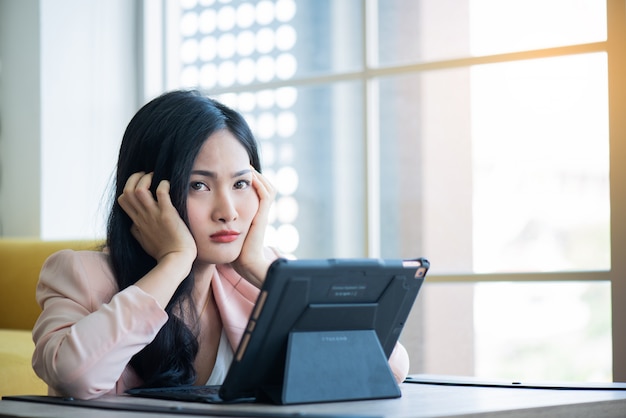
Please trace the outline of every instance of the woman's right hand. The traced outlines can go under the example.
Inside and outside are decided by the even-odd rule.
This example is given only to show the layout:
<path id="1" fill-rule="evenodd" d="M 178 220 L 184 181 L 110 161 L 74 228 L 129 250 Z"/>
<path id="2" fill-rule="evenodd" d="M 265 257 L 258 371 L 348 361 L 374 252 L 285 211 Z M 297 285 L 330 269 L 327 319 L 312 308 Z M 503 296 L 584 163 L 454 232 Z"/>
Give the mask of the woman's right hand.
<path id="1" fill-rule="evenodd" d="M 118 198 L 118 202 L 122 208 L 126 212 L 133 222 L 131 229 L 132 236 L 139 242 L 143 249 L 159 263 L 167 257 L 174 256 L 179 257 L 188 262 L 190 268 L 197 255 L 197 248 L 192 235 L 176 209 L 171 202 L 169 181 L 163 179 L 156 188 L 156 201 L 150 190 L 153 177 L 153 173 L 138 172 L 130 176 L 125 185 L 123 192 Z"/>
<path id="2" fill-rule="evenodd" d="M 133 222 L 131 232 L 145 251 L 157 261 L 157 265 L 149 272 L 134 284 L 156 299 L 164 310 L 178 286 L 188 275 L 191 270 L 197 254 L 197 247 L 190 231 L 171 202 L 169 181 L 164 180 L 160 182 L 156 190 L 156 201 L 150 190 L 153 177 L 153 173 L 138 172 L 130 176 L 125 185 L 123 192 L 118 198 L 118 202 Z"/>

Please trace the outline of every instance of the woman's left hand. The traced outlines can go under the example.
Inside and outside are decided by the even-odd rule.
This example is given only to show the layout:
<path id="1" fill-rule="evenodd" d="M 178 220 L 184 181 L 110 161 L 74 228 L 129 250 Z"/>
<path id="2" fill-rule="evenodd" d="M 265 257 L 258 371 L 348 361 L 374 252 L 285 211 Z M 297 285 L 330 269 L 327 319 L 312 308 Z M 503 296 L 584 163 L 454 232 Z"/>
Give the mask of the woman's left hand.
<path id="1" fill-rule="evenodd" d="M 265 258 L 264 243 L 265 234 L 269 216 L 270 209 L 276 195 L 276 191 L 272 184 L 260 173 L 251 167 L 253 176 L 252 185 L 256 192 L 259 199 L 259 207 L 255 216 L 252 221 L 250 228 L 243 244 L 241 252 L 239 256 L 232 264 L 233 268 L 243 277 L 258 288 L 260 288 L 265 278 L 268 268 L 272 261 Z"/>

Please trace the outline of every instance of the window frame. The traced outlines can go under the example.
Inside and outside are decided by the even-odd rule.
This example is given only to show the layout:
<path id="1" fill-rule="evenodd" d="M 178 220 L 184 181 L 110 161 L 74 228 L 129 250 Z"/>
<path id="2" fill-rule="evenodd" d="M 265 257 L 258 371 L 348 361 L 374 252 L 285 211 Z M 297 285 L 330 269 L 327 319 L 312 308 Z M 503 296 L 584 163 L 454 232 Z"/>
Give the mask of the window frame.
<path id="1" fill-rule="evenodd" d="M 607 0 L 607 38 L 606 49 L 608 56 L 609 104 L 610 188 L 610 198 L 611 222 L 610 226 L 611 240 L 611 268 L 608 274 L 611 286 L 612 316 L 613 381 L 626 381 L 626 307 L 624 303 L 626 299 L 626 258 L 622 252 L 626 245 L 626 195 L 623 188 L 626 183 L 626 40 L 626 0 Z"/>

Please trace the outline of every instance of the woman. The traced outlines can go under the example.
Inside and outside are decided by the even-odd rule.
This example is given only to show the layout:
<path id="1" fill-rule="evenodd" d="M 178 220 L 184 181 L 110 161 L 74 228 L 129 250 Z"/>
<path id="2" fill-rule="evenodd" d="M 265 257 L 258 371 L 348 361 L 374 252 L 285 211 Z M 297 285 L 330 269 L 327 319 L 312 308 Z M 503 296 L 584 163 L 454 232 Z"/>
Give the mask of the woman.
<path id="1" fill-rule="evenodd" d="M 141 108 L 128 125 L 122 141 L 117 168 L 115 199 L 109 218 L 106 249 L 101 252 L 64 250 L 51 256 L 43 266 L 37 290 L 37 299 L 43 311 L 32 332 L 36 346 L 32 363 L 36 372 L 49 386 L 50 394 L 86 399 L 123 392 L 132 387 L 220 384 L 224 378 L 270 264 L 279 255 L 262 246 L 269 210 L 276 191 L 262 175 L 256 141 L 240 114 L 194 91 L 175 91 L 162 95 Z M 408 355 L 399 344 L 389 362 L 397 380 L 403 380 L 408 370 Z"/>

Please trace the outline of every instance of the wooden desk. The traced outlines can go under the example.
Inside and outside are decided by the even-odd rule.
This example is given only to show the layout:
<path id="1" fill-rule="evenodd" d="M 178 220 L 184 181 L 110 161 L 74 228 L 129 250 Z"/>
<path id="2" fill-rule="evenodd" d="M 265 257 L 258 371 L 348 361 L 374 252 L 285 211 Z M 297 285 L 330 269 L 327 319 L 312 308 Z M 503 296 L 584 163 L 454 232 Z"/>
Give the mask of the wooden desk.
<path id="1" fill-rule="evenodd" d="M 305 418 L 324 417 L 492 417 L 505 416 L 509 418 L 532 417 L 595 417 L 626 417 L 626 390 L 571 390 L 460 386 L 450 386 L 431 384 L 405 383 L 401 385 L 403 396 L 397 399 L 392 399 L 283 406 L 258 404 L 208 405 L 203 404 L 154 400 L 128 397 L 112 397 L 87 402 L 91 407 L 60 405 L 27 402 L 23 400 L 0 400 L 0 417 L 41 417 L 140 418 L 158 415 L 163 417 L 180 418 L 184 412 L 194 415 L 220 417 L 301 417 Z M 102 409 L 95 406 L 122 407 L 128 409 Z M 134 408 L 153 409 L 145 412 L 127 410 Z"/>

